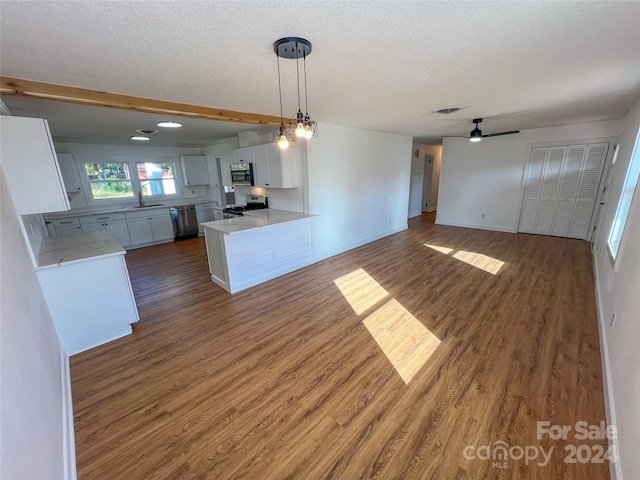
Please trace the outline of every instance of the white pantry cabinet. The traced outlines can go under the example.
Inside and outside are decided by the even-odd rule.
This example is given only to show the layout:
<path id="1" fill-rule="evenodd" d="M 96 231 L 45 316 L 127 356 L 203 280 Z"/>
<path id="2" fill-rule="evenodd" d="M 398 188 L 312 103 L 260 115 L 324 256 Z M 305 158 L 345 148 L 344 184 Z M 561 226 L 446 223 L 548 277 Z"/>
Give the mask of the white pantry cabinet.
<path id="1" fill-rule="evenodd" d="M 82 233 L 88 233 L 97 232 L 103 230 L 107 230 L 122 247 L 131 245 L 131 242 L 124 214 L 122 213 L 112 213 L 110 214 L 99 214 L 80 217 L 80 223 L 82 226 Z"/>
<path id="2" fill-rule="evenodd" d="M 169 208 L 150 208 L 137 211 L 125 212 L 131 243 L 131 245 L 139 245 L 166 240 L 173 240 L 174 235 Z"/>
<path id="3" fill-rule="evenodd" d="M 206 156 L 182 156 L 181 159 L 183 173 L 184 183 L 185 186 L 194 186 L 209 185 L 210 183 L 209 171 Z"/>
<path id="4" fill-rule="evenodd" d="M 293 188 L 298 187 L 297 167 L 299 154 L 299 148 L 295 143 L 293 148 L 282 150 L 278 148 L 274 148 L 272 144 L 265 144 L 252 147 L 253 151 L 254 175 L 254 182 L 256 186 L 271 188 Z"/>
<path id="5" fill-rule="evenodd" d="M 51 137 L 47 121 L 43 119 L 8 116 L 0 116 L 0 155 L 2 159 L 2 166 L 15 207 L 17 214 L 32 214 L 63 211 L 70 210 L 69 202 Z"/>

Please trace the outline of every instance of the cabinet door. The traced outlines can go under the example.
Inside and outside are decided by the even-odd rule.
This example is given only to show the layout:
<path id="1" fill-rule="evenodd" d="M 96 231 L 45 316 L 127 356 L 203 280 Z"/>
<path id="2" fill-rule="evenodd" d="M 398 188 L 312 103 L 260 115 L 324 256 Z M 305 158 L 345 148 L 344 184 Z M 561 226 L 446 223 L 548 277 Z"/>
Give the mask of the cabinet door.
<path id="1" fill-rule="evenodd" d="M 252 147 L 245 147 L 233 150 L 232 151 L 232 157 L 233 163 L 241 163 L 243 162 L 250 163 L 253 161 L 252 152 Z"/>
<path id="2" fill-rule="evenodd" d="M 254 186 L 268 187 L 270 183 L 269 163 L 267 145 L 259 145 L 252 147 L 254 182 Z"/>
<path id="3" fill-rule="evenodd" d="M 173 227 L 170 215 L 163 215 L 159 216 L 154 216 L 149 219 L 154 240 L 157 241 L 162 240 L 173 239 L 174 237 Z"/>
<path id="4" fill-rule="evenodd" d="M 131 245 L 135 245 L 153 242 L 154 238 L 150 222 L 147 217 L 131 219 L 127 221 Z"/>
<path id="5" fill-rule="evenodd" d="M 283 188 L 282 165 L 282 155 L 284 154 L 282 150 L 274 148 L 268 144 L 267 147 L 272 147 L 267 149 L 268 162 L 269 174 L 269 182 L 268 186 L 272 188 Z"/>
<path id="6" fill-rule="evenodd" d="M 66 192 L 71 193 L 80 192 L 82 189 L 81 181 L 76 162 L 71 154 L 57 154 L 57 156 Z"/>
<path id="7" fill-rule="evenodd" d="M 82 227 L 82 233 L 89 233 L 101 231 L 105 229 L 105 225 L 100 223 L 93 223 L 91 224 L 83 224 Z"/>
<path id="8" fill-rule="evenodd" d="M 79 225 L 73 225 L 71 226 L 56 227 L 55 230 L 56 237 L 66 237 L 78 235 L 83 233 L 82 227 Z"/>
<path id="9" fill-rule="evenodd" d="M 106 229 L 114 238 L 119 243 L 123 246 L 127 246 L 131 245 L 130 237 L 126 222 L 124 221 L 119 221 L 115 222 L 110 222 L 105 224 Z"/>
<path id="10" fill-rule="evenodd" d="M 184 184 L 187 186 L 208 185 L 210 184 L 209 171 L 206 156 L 182 156 L 181 158 L 183 170 Z"/>
<path id="11" fill-rule="evenodd" d="M 2 167 L 17 214 L 32 214 L 65 211 L 70 209 L 68 200 L 47 122 L 45 119 L 4 116 L 0 117 L 0 155 L 2 159 Z"/>
<path id="12" fill-rule="evenodd" d="M 219 163 L 221 176 L 222 186 L 231 186 L 232 184 L 231 174 L 230 170 L 230 166 L 233 162 L 232 151 L 219 152 L 216 156 L 216 161 Z"/>

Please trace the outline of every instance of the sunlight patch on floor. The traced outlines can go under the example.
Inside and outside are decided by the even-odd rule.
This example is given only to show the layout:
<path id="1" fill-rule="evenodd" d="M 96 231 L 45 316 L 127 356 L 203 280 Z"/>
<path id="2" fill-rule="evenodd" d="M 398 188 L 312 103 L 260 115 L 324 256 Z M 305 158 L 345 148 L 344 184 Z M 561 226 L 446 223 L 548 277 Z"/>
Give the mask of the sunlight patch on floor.
<path id="1" fill-rule="evenodd" d="M 425 243 L 424 245 L 443 254 L 450 255 L 454 258 L 496 276 L 500 269 L 504 266 L 505 262 L 483 254 L 461 250 L 456 250 L 452 248 L 445 247 L 427 244 Z"/>
<path id="2" fill-rule="evenodd" d="M 449 254 L 455 249 L 450 248 L 432 245 L 428 244 L 424 244 L 424 245 L 441 253 L 445 254 Z"/>
<path id="3" fill-rule="evenodd" d="M 360 268 L 333 281 L 358 316 L 374 306 L 389 295 L 385 289 L 361 268 Z"/>
<path id="4" fill-rule="evenodd" d="M 482 254 L 471 252 L 461 250 L 455 253 L 453 257 L 468 264 L 492 274 L 495 276 L 504 264 L 504 262 Z"/>
<path id="5" fill-rule="evenodd" d="M 371 311 L 362 322 L 365 326 L 405 383 L 408 384 L 424 365 L 441 343 L 439 339 L 394 298 L 389 298 L 389 293 L 361 267 L 333 281 L 344 297 L 349 303 L 357 315 Z"/>
<path id="6" fill-rule="evenodd" d="M 362 322 L 407 385 L 425 364 L 441 343 L 439 339 L 431 332 L 396 300 L 392 298 L 377 309 Z"/>

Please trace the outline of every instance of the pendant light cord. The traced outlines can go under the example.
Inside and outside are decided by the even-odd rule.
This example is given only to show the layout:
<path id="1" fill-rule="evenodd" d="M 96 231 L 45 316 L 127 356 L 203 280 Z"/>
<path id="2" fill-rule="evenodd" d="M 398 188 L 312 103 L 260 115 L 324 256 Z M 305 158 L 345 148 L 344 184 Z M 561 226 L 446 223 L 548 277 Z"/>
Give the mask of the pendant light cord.
<path id="1" fill-rule="evenodd" d="M 296 63 L 297 83 L 297 88 L 298 100 L 299 112 L 300 110 L 300 95 L 299 74 L 299 60 L 298 43 L 296 41 Z"/>
<path id="2" fill-rule="evenodd" d="M 307 85 L 306 64 L 306 52 L 303 52 L 303 58 L 304 76 L 304 80 L 305 100 L 305 105 L 306 115 L 308 115 L 308 106 Z"/>
<path id="3" fill-rule="evenodd" d="M 277 57 L 277 62 L 278 76 L 279 90 L 280 106 L 281 126 L 284 126 L 283 117 L 282 95 L 281 90 L 280 66 L 280 61 L 279 63 L 280 56 L 278 52 L 276 53 Z"/>

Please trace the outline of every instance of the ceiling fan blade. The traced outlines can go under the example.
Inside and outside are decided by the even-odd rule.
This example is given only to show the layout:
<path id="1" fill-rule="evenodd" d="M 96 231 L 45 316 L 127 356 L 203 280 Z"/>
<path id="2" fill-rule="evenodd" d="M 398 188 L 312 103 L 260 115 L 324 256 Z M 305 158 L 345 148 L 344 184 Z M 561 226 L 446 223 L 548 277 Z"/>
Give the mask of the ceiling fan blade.
<path id="1" fill-rule="evenodd" d="M 519 129 L 514 131 L 509 131 L 496 133 L 488 134 L 483 134 L 482 137 L 483 138 L 493 137 L 498 136 L 514 134 L 520 133 Z"/>

